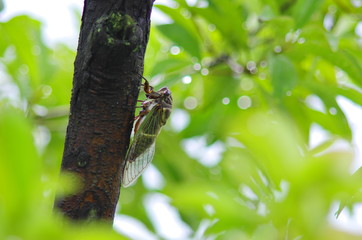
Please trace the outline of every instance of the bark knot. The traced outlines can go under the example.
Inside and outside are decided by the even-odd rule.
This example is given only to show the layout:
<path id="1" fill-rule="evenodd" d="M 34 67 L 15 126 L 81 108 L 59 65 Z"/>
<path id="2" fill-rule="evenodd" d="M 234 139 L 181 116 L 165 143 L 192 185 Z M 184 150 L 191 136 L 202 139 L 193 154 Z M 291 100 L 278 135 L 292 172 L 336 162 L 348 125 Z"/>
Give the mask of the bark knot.
<path id="1" fill-rule="evenodd" d="M 141 37 L 140 31 L 142 31 L 137 24 L 137 22 L 129 15 L 118 12 L 113 12 L 108 15 L 100 17 L 96 22 L 95 31 L 96 35 L 100 34 L 104 36 L 103 39 L 105 44 L 109 46 L 117 46 L 121 45 L 128 46 L 132 48 L 136 48 L 139 43 L 140 35 Z"/>

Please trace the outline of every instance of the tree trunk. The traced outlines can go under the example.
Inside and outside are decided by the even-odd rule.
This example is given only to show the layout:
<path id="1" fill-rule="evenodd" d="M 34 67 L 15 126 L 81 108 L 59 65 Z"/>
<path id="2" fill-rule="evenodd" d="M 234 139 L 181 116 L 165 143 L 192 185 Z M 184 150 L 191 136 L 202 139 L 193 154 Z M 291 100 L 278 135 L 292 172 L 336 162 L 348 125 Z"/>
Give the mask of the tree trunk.
<path id="1" fill-rule="evenodd" d="M 144 56 L 148 39 L 150 27 L 150 17 L 153 0 L 85 0 L 75 68 L 69 121 L 67 131 L 61 169 L 62 173 L 71 173 L 76 176 L 78 187 L 77 192 L 57 200 L 56 205 L 65 215 L 72 219 L 97 219 L 112 222 L 119 196 L 122 170 L 132 128 L 135 107 L 137 100 L 143 67 Z"/>

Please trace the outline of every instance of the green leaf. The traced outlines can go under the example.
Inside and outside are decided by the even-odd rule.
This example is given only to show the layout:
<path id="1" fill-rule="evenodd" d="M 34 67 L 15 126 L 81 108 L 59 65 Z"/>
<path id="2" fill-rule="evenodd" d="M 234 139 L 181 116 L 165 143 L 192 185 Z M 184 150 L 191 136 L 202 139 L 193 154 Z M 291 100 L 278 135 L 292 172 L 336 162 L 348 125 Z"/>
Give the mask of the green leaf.
<path id="1" fill-rule="evenodd" d="M 315 12 L 316 12 L 323 2 L 323 0 L 298 0 L 296 5 L 294 6 L 293 10 L 293 14 L 295 21 L 295 27 L 298 29 L 304 26 L 309 20 L 313 14 Z"/>
<path id="2" fill-rule="evenodd" d="M 41 39 L 41 23 L 26 16 L 18 16 L 4 23 L 0 23 L 0 34 L 5 44 L 0 44 L 0 53 L 11 46 L 13 48 L 15 57 L 12 59 L 4 59 L 7 63 L 7 70 L 19 87 L 22 95 L 26 97 L 31 97 L 33 88 L 34 88 L 45 82 L 50 78 L 53 68 L 49 59 L 49 51 Z"/>
<path id="3" fill-rule="evenodd" d="M 234 134 L 235 138 L 239 140 L 244 145 L 250 154 L 263 168 L 266 172 L 266 174 L 277 187 L 281 180 L 288 180 L 297 179 L 302 167 L 304 163 L 300 150 L 301 150 L 301 136 L 295 127 L 293 122 L 283 116 L 276 111 L 270 111 L 273 113 L 267 113 L 263 111 L 251 111 L 244 114 L 240 113 L 234 117 L 231 123 L 228 124 L 228 131 Z"/>
<path id="4" fill-rule="evenodd" d="M 314 94 L 318 96 L 323 102 L 326 108 L 326 113 L 324 113 L 306 108 L 311 120 L 314 121 L 332 133 L 340 136 L 346 139 L 351 140 L 352 136 L 351 130 L 348 123 L 347 119 L 344 113 L 338 104 L 336 100 L 337 96 L 337 90 L 333 87 L 317 81 L 307 81 L 302 84 L 305 86 Z M 334 113 L 332 115 L 329 111 L 333 109 Z"/>
<path id="5" fill-rule="evenodd" d="M 354 82 L 360 86 L 362 86 L 362 68 L 358 60 L 351 54 L 347 50 L 340 49 L 336 51 L 332 51 L 329 46 L 324 44 L 320 44 L 314 41 L 312 42 L 306 42 L 302 48 L 301 46 L 300 52 L 309 52 L 321 57 L 325 60 L 338 67 L 349 75 Z"/>
<path id="6" fill-rule="evenodd" d="M 362 97 L 362 92 L 356 89 L 350 88 L 346 86 L 342 86 L 340 87 L 335 89 L 336 93 L 336 94 L 341 95 L 360 105 L 362 106 L 362 100 L 361 95 Z"/>
<path id="7" fill-rule="evenodd" d="M 166 24 L 157 26 L 161 33 L 163 34 L 176 44 L 186 50 L 191 56 L 195 56 L 199 59 L 201 58 L 200 47 L 197 38 L 193 35 L 185 28 L 178 24 L 175 23 L 171 24 Z"/>
<path id="8" fill-rule="evenodd" d="M 243 27 L 246 19 L 243 10 L 242 6 L 235 1 L 223 1 L 223 4 L 210 3 L 210 7 L 204 8 L 199 8 L 193 7 L 189 9 L 194 13 L 194 14 L 203 18 L 203 19 L 216 26 L 217 30 L 222 34 L 222 40 L 227 42 L 236 49 L 247 47 L 247 35 L 245 30 Z"/>
<path id="9" fill-rule="evenodd" d="M 169 26 L 158 25 L 157 27 L 161 32 L 166 37 L 178 45 L 186 50 L 192 56 L 196 57 L 201 60 L 201 54 L 199 33 L 195 26 L 192 18 L 187 18 L 180 13 L 180 9 L 175 9 L 161 5 L 157 5 L 156 7 L 163 12 L 171 17 L 174 23 Z"/>
<path id="10" fill-rule="evenodd" d="M 2 12 L 5 6 L 3 0 L 0 0 L 0 12 Z"/>
<path id="11" fill-rule="evenodd" d="M 46 106 L 50 106 L 69 105 L 71 89 L 72 89 L 73 67 L 73 59 L 75 59 L 75 51 L 71 50 L 65 45 L 60 45 L 55 46 L 53 52 L 54 55 L 52 60 L 57 67 L 54 70 L 53 74 L 47 79 L 46 83 L 44 83 L 37 89 L 39 93 L 37 94 L 39 99 L 38 100 L 39 104 L 42 104 Z M 51 93 L 48 98 L 44 98 L 44 89 L 52 92 Z"/>
<path id="12" fill-rule="evenodd" d="M 335 3 L 342 9 L 346 12 L 349 13 L 360 13 L 362 12 L 362 8 L 361 6 L 357 7 L 352 4 L 353 1 L 339 0 L 334 0 Z"/>
<path id="13" fill-rule="evenodd" d="M 282 42 L 286 41 L 285 40 L 285 35 L 292 29 L 293 25 L 294 22 L 292 18 L 288 16 L 280 16 L 272 19 L 266 22 L 264 27 L 260 29 L 260 30 L 257 35 L 260 38 L 268 40 L 268 39 L 279 40 Z M 275 29 L 279 29 L 276 32 Z M 274 46 L 269 46 L 272 47 Z"/>
<path id="14" fill-rule="evenodd" d="M 358 58 L 359 49 L 354 50 L 357 46 L 353 48 L 350 46 L 342 45 L 344 46 L 334 46 L 334 40 L 331 40 L 331 37 L 327 38 L 325 31 L 320 25 L 312 25 L 304 29 L 300 36 L 305 42 L 301 44 L 294 44 L 288 51 L 288 56 L 293 56 L 294 62 L 304 60 L 306 56 L 310 56 L 314 57 L 316 56 L 320 57 L 327 62 L 333 66 L 336 66 L 348 74 L 352 81 L 358 85 L 362 87 L 362 74 L 361 59 Z M 345 40 L 344 44 L 347 44 Z M 357 53 L 353 52 L 357 50 Z M 309 68 L 307 71 L 309 72 Z"/>
<path id="15" fill-rule="evenodd" d="M 282 54 L 276 55 L 270 55 L 269 58 L 270 65 L 271 81 L 274 91 L 274 95 L 280 98 L 285 97 L 286 92 L 292 90 L 296 84 L 298 80 L 298 75 L 296 69 L 294 65 L 286 56 Z"/>
<path id="16" fill-rule="evenodd" d="M 353 204 L 355 203 L 359 203 L 361 200 L 361 194 L 362 196 L 360 189 L 361 187 L 359 186 L 362 179 L 362 167 L 361 167 L 353 173 L 350 180 L 355 183 L 356 183 L 356 187 L 354 192 L 352 189 L 352 194 L 350 194 L 346 195 L 344 199 L 341 200 L 338 210 L 335 213 L 336 218 L 338 218 L 341 212 L 346 208 L 348 209 L 350 213 L 353 211 Z"/>
<path id="17" fill-rule="evenodd" d="M 231 191 L 225 186 L 213 184 L 211 188 L 209 182 L 205 181 L 199 181 L 194 183 L 179 185 L 169 189 L 170 194 L 174 199 L 173 203 L 181 210 L 189 214 L 193 214 L 197 213 L 197 215 L 207 217 L 207 214 L 203 207 L 208 204 L 213 206 L 215 212 L 213 217 L 225 220 L 226 222 L 217 224 L 211 228 L 219 231 L 224 230 L 224 224 L 228 226 L 239 227 L 243 226 L 247 230 L 254 230 L 255 225 L 265 221 L 263 217 L 257 214 L 244 204 L 240 204 L 240 200 L 237 192 Z"/>
<path id="18" fill-rule="evenodd" d="M 340 114 L 341 115 L 335 116 L 328 114 L 323 113 L 312 109 L 308 109 L 306 112 L 308 113 L 309 118 L 333 134 L 338 135 L 346 139 L 350 140 L 352 136 L 352 134 L 344 115 L 342 111 Z M 340 120 L 336 121 L 337 116 Z"/>
<path id="19" fill-rule="evenodd" d="M 18 110 L 12 109 L 5 106 L 1 105 L 0 116 L 0 194 L 1 198 L 0 200 L 1 206 L 5 206 L 0 212 L 0 223 L 6 230 L 6 224 L 10 229 L 14 226 L 31 211 L 31 207 L 37 202 L 41 196 L 39 187 L 41 163 L 35 148 L 32 134 L 32 130 L 28 122 L 23 113 Z"/>
<path id="20" fill-rule="evenodd" d="M 182 59 L 176 58 L 169 58 L 169 59 L 158 61 L 151 70 L 150 75 L 153 76 L 160 74 L 164 74 L 171 73 L 175 71 L 178 71 L 185 68 L 190 66 L 190 62 L 186 61 Z"/>

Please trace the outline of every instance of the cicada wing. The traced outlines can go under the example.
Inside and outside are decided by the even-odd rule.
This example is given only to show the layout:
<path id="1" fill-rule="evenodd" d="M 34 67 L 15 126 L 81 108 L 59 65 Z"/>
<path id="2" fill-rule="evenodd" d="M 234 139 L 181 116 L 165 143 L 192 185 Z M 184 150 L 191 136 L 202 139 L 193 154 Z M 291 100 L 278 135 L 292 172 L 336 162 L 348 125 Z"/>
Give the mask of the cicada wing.
<path id="1" fill-rule="evenodd" d="M 153 142 L 144 152 L 134 159 L 128 159 L 128 155 L 127 154 L 126 160 L 126 164 L 123 172 L 122 181 L 122 186 L 126 188 L 134 184 L 137 179 L 145 170 L 152 160 L 155 152 L 155 142 Z"/>

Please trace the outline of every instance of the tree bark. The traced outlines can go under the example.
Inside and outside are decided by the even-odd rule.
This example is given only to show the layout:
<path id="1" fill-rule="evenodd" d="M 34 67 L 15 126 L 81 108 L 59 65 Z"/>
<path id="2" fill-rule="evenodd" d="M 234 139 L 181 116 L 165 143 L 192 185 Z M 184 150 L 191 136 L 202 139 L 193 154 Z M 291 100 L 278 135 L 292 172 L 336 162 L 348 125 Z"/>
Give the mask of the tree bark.
<path id="1" fill-rule="evenodd" d="M 134 116 L 134 111 L 137 100 L 143 67 L 144 56 L 149 35 L 150 25 L 150 17 L 153 0 L 85 0 L 77 54 L 74 66 L 73 86 L 69 119 L 61 168 L 62 173 L 71 173 L 76 176 L 78 187 L 77 192 L 71 195 L 60 197 L 55 204 L 66 216 L 72 219 L 97 219 L 112 222 L 119 196 L 124 159 L 128 147 Z"/>

